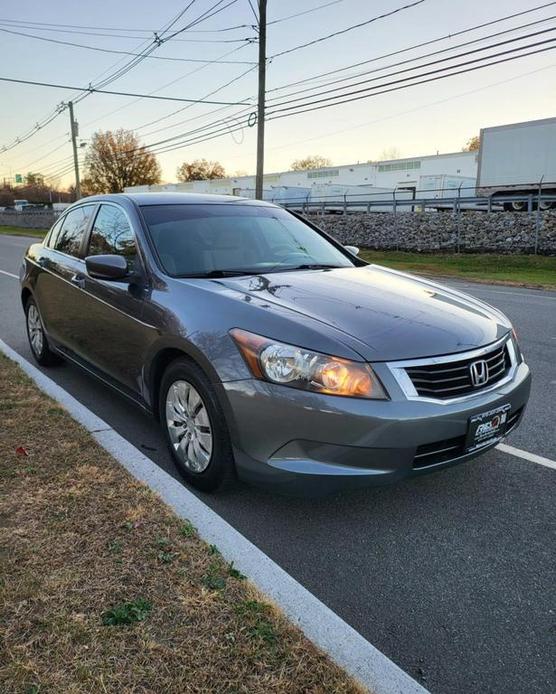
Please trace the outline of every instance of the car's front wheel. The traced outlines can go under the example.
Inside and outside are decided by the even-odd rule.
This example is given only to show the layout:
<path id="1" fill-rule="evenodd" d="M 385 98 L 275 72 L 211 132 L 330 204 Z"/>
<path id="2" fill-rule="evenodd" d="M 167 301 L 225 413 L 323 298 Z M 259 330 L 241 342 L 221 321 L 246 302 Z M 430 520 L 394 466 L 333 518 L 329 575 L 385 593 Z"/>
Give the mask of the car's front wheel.
<path id="1" fill-rule="evenodd" d="M 213 388 L 203 371 L 194 363 L 186 359 L 178 359 L 169 366 L 162 379 L 159 398 L 160 420 L 164 428 L 168 447 L 181 473 L 190 484 L 203 491 L 213 491 L 234 477 L 234 466 L 232 449 L 226 424 L 223 413 Z"/>
<path id="2" fill-rule="evenodd" d="M 27 334 L 31 351 L 36 361 L 43 366 L 49 366 L 59 362 L 59 358 L 50 348 L 43 326 L 39 311 L 35 301 L 32 297 L 29 297 L 25 309 Z"/>

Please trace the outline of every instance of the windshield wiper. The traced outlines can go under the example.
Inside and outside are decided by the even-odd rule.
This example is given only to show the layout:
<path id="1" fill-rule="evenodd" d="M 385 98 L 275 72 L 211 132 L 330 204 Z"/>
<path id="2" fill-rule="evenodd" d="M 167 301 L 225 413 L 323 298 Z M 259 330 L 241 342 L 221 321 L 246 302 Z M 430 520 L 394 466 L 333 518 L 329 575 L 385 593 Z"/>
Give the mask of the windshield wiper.
<path id="1" fill-rule="evenodd" d="M 282 269 L 287 270 L 304 270 L 309 269 L 307 270 L 328 269 L 338 269 L 344 267 L 349 267 L 347 266 L 340 266 L 332 264 L 306 263 L 308 264 L 302 264 L 295 266 L 287 266 Z"/>
<path id="2" fill-rule="evenodd" d="M 255 274 L 260 274 L 260 271 L 247 269 L 227 270 L 222 269 L 220 270 L 213 270 L 201 273 L 190 273 L 179 276 L 183 278 L 219 278 L 250 275 Z"/>

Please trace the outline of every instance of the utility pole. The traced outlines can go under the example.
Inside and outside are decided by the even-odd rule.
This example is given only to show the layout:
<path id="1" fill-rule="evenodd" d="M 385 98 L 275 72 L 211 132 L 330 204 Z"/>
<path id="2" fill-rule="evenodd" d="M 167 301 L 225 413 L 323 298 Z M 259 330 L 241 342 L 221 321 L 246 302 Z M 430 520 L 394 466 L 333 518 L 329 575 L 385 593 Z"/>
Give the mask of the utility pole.
<path id="1" fill-rule="evenodd" d="M 76 140 L 78 135 L 78 124 L 74 119 L 73 103 L 69 100 L 68 104 L 70 117 L 70 123 L 73 152 L 75 179 L 75 190 L 76 200 L 81 199 L 81 191 L 79 169 L 77 146 Z"/>
<path id="2" fill-rule="evenodd" d="M 264 151 L 265 117 L 265 93 L 266 71 L 266 20 L 267 0 L 259 0 L 259 47 L 258 70 L 258 98 L 257 121 L 257 154 L 256 177 L 255 198 L 263 200 Z"/>

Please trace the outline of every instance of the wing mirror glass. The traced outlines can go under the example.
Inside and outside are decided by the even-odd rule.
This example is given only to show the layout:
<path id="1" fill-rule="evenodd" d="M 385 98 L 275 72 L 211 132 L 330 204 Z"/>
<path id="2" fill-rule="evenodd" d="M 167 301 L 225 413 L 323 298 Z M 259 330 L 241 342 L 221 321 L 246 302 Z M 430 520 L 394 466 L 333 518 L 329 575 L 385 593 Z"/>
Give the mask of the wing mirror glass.
<path id="1" fill-rule="evenodd" d="M 343 246 L 347 251 L 356 256 L 359 255 L 360 250 L 359 247 L 350 245 Z"/>
<path id="2" fill-rule="evenodd" d="M 87 273 L 94 278 L 108 280 L 117 280 L 124 279 L 129 276 L 129 272 L 127 262 L 123 256 L 117 255 L 98 255 L 96 256 L 89 256 L 85 258 Z"/>

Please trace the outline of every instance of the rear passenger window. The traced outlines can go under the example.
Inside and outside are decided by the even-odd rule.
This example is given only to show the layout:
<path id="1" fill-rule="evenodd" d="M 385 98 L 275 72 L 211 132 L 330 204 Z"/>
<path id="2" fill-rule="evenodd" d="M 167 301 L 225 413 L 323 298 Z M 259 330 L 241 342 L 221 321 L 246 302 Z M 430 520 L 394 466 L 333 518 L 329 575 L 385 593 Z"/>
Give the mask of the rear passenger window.
<path id="1" fill-rule="evenodd" d="M 78 256 L 83 237 L 94 209 L 91 204 L 86 206 L 82 206 L 70 211 L 65 217 L 62 226 L 62 228 L 55 242 L 55 249 L 66 254 L 74 256 Z"/>
<path id="2" fill-rule="evenodd" d="M 113 205 L 101 205 L 95 220 L 90 237 L 88 255 L 98 255 L 111 254 L 125 256 L 130 272 L 134 271 L 137 252 L 134 233 L 123 210 Z"/>

